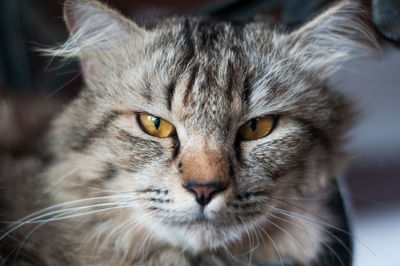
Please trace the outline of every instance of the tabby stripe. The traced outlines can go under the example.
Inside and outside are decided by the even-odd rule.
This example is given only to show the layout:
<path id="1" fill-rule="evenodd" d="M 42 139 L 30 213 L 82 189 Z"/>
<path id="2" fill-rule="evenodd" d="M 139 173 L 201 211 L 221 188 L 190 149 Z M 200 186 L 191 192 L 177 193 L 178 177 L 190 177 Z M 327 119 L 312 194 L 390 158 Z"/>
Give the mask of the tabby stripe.
<path id="1" fill-rule="evenodd" d="M 234 70 L 232 62 L 230 60 L 228 61 L 227 70 L 228 82 L 227 93 L 227 97 L 229 102 L 232 102 L 233 100 L 233 93 L 234 87 L 233 89 L 234 84 L 234 80 L 236 76 L 234 72 Z"/>
<path id="2" fill-rule="evenodd" d="M 120 129 L 116 138 L 122 141 L 127 142 L 134 145 L 138 143 L 145 143 L 154 144 L 158 146 L 159 146 L 159 144 L 158 142 L 146 139 L 131 135 L 129 132 L 123 129 Z"/>
<path id="3" fill-rule="evenodd" d="M 245 105 L 249 105 L 250 103 L 250 99 L 252 91 L 251 88 L 251 81 L 252 77 L 248 76 L 246 76 L 243 82 L 243 87 L 242 96 L 243 102 Z"/>
<path id="4" fill-rule="evenodd" d="M 172 109 L 172 102 L 174 97 L 176 85 L 176 82 L 174 78 L 170 83 L 167 88 L 167 107 L 170 112 Z"/>
<path id="5" fill-rule="evenodd" d="M 198 24 L 198 32 L 199 40 L 198 44 L 202 44 L 202 47 L 200 47 L 206 51 L 210 51 L 208 50 L 213 49 L 217 46 L 219 36 L 223 36 L 224 30 L 224 26 L 220 24 L 209 21 L 200 21 Z"/>
<path id="6" fill-rule="evenodd" d="M 156 189 L 149 188 L 149 189 L 140 190 L 137 192 L 146 193 L 154 193 L 167 195 L 169 192 L 168 190 Z"/>
<path id="7" fill-rule="evenodd" d="M 201 88 L 202 91 L 207 90 L 211 91 L 210 90 L 210 89 L 217 88 L 217 84 L 216 77 L 214 71 L 215 66 L 211 65 L 209 65 L 206 71 L 206 76 L 205 74 L 206 79 L 205 81 L 200 88 Z"/>
<path id="8" fill-rule="evenodd" d="M 186 67 L 194 56 L 195 56 L 195 47 L 194 42 L 192 36 L 192 27 L 191 27 L 189 19 L 185 19 L 185 21 L 183 29 L 183 33 L 186 51 L 186 53 L 182 61 L 183 66 Z"/>
<path id="9" fill-rule="evenodd" d="M 136 136 L 132 136 L 127 130 L 120 129 L 117 134 L 116 139 L 121 142 L 119 147 L 124 150 L 125 153 L 130 154 L 120 162 L 123 164 L 125 169 L 129 171 L 130 173 L 135 172 L 143 168 L 147 163 L 155 158 L 162 158 L 163 154 L 163 148 L 160 143 L 147 139 L 141 138 Z"/>
<path id="10" fill-rule="evenodd" d="M 185 90 L 184 96 L 183 103 L 186 108 L 188 105 L 189 97 L 193 89 L 196 78 L 198 73 L 199 67 L 197 64 L 193 66 L 190 76 L 189 81 L 187 85 L 186 92 Z"/>
<path id="11" fill-rule="evenodd" d="M 118 173 L 117 169 L 112 163 L 108 163 L 107 166 L 106 171 L 105 169 L 104 174 L 102 178 L 104 180 L 110 180 L 114 178 L 117 174 Z"/>
<path id="12" fill-rule="evenodd" d="M 114 120 L 121 115 L 126 114 L 126 112 L 115 110 L 113 110 L 103 118 L 103 119 L 95 128 L 88 131 L 85 135 L 79 142 L 80 143 L 75 143 L 72 147 L 73 150 L 81 152 L 82 151 L 88 148 L 93 142 L 95 138 L 98 138 L 104 136 L 105 131 Z"/>
<path id="13" fill-rule="evenodd" d="M 173 138 L 173 159 L 176 159 L 179 153 L 180 149 L 180 143 L 179 139 L 177 135 L 176 134 Z"/>
<path id="14" fill-rule="evenodd" d="M 300 123 L 306 127 L 310 134 L 311 133 L 313 137 L 313 139 L 317 139 L 321 142 L 319 143 L 324 146 L 326 150 L 332 150 L 332 145 L 330 140 L 327 134 L 320 129 L 316 126 L 310 121 L 306 119 L 296 117 L 294 120 Z"/>
<path id="15" fill-rule="evenodd" d="M 228 158 L 229 164 L 229 171 L 228 173 L 230 177 L 233 177 L 235 173 L 233 165 L 233 162 L 231 157 Z"/>
<path id="16" fill-rule="evenodd" d="M 152 102 L 152 98 L 151 87 L 149 80 L 145 80 L 145 89 L 142 94 L 145 99 L 150 103 Z"/>
<path id="17" fill-rule="evenodd" d="M 240 137 L 237 136 L 234 143 L 234 147 L 236 159 L 239 163 L 244 164 L 242 157 L 241 141 Z"/>

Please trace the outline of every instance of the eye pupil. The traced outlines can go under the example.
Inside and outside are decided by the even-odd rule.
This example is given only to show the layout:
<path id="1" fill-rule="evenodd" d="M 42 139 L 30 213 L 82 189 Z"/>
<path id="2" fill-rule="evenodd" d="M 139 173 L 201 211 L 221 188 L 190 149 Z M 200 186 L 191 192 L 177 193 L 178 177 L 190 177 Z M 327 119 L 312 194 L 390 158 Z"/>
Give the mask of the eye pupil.
<path id="1" fill-rule="evenodd" d="M 160 138 L 165 138 L 170 137 L 176 134 L 175 128 L 172 124 L 165 120 L 159 117 L 154 116 L 147 114 L 138 114 L 138 121 L 139 125 L 144 132 L 152 136 Z"/>
<path id="2" fill-rule="evenodd" d="M 254 119 L 249 122 L 249 126 L 253 131 L 253 132 L 257 129 L 257 125 L 258 119 Z"/>
<path id="3" fill-rule="evenodd" d="M 154 118 L 153 119 L 154 125 L 157 131 L 159 128 L 161 123 L 161 119 L 157 117 L 156 117 Z"/>
<path id="4" fill-rule="evenodd" d="M 259 117 L 249 120 L 238 129 L 238 133 L 239 137 L 243 140 L 254 140 L 262 138 L 270 134 L 274 127 L 275 123 L 275 116 L 273 115 L 266 115 L 268 116 Z"/>

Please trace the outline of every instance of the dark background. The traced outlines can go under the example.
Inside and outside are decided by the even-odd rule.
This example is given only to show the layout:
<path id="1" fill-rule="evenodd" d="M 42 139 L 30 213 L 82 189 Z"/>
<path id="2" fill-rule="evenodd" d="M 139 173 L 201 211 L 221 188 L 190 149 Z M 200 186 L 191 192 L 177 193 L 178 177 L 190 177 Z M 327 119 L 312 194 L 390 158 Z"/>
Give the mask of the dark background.
<path id="1" fill-rule="evenodd" d="M 356 60 L 346 64 L 342 70 L 332 78 L 333 87 L 343 92 L 353 100 L 359 113 L 359 121 L 350 134 L 348 148 L 352 156 L 347 170 L 344 174 L 348 189 L 345 194 L 353 203 L 353 218 L 356 237 L 355 266 L 377 265 L 382 266 L 400 266 L 400 259 L 398 239 L 400 239 L 400 74 L 400 50 L 398 44 L 400 33 L 400 1 L 396 0 L 364 1 L 364 5 L 373 15 L 375 26 L 371 22 L 371 27 L 381 33 L 380 41 L 381 51 L 370 58 L 362 60 Z M 70 101 L 78 93 L 82 83 L 78 65 L 75 61 L 50 60 L 36 52 L 36 48 L 52 47 L 63 42 L 68 37 L 62 19 L 62 1 L 46 0 L 0 0 L 0 98 L 9 97 L 21 102 L 18 106 L 23 116 L 40 109 L 34 106 L 52 105 L 56 102 L 63 103 Z M 126 16 L 139 18 L 163 16 L 170 14 L 210 14 L 216 16 L 237 19 L 246 19 L 256 14 L 276 23 L 280 23 L 290 27 L 295 27 L 315 14 L 332 1 L 316 0 L 301 1 L 297 0 L 255 0 L 251 1 L 219 0 L 134 0 L 108 0 L 109 4 L 121 10 Z M 0 136 L 0 138 L 11 140 L 13 136 Z M 41 125 L 41 121 L 37 120 L 37 125 Z M 42 116 L 43 121 L 48 117 Z"/>

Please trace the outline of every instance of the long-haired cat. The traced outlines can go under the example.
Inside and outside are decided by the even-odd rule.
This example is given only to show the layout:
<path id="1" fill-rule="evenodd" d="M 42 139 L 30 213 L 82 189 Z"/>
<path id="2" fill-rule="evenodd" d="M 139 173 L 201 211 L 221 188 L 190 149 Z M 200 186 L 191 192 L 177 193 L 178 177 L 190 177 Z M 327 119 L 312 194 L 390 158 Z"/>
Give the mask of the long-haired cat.
<path id="1" fill-rule="evenodd" d="M 329 204 L 332 197 L 337 197 L 334 179 L 343 163 L 342 143 L 351 115 L 348 102 L 339 94 L 329 89 L 328 78 L 351 53 L 360 40 L 371 40 L 371 36 L 358 16 L 359 6 L 354 2 L 340 2 L 293 32 L 280 31 L 262 21 L 243 23 L 217 21 L 200 17 L 174 17 L 162 19 L 140 26 L 103 4 L 93 0 L 67 0 L 65 4 L 65 20 L 71 34 L 69 39 L 61 48 L 50 51 L 53 56 L 79 57 L 86 86 L 78 97 L 55 118 L 46 137 L 38 144 L 37 153 L 18 158 L 2 153 L 0 168 L 1 202 L 0 261 L 6 265 L 258 265 L 268 262 L 289 265 L 329 265 L 326 254 L 337 263 L 346 264 L 332 247 L 336 243 L 345 248 L 348 243 L 333 233 L 333 229 L 340 230 L 341 222 Z"/>

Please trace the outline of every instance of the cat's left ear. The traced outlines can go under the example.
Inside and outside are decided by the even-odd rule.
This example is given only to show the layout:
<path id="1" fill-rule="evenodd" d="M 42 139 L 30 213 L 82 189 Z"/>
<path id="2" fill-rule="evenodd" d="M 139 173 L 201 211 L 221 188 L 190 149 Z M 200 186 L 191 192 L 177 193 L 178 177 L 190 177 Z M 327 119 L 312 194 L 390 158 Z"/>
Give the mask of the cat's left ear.
<path id="1" fill-rule="evenodd" d="M 135 41 L 140 40 L 145 31 L 132 21 L 121 14 L 117 11 L 96 0 L 66 0 L 64 3 L 64 19 L 70 32 L 70 39 L 61 47 L 54 51 L 53 55 L 65 57 L 79 57 L 82 63 L 84 72 L 88 70 L 92 66 L 101 67 L 101 62 L 97 62 L 103 57 L 108 57 L 104 60 L 118 60 L 116 56 L 111 54 L 120 48 L 127 44 L 127 39 Z"/>
<path id="2" fill-rule="evenodd" d="M 365 23 L 365 14 L 359 4 L 356 1 L 348 0 L 346 1 L 341 1 L 298 29 L 292 32 L 284 37 L 285 46 L 290 56 L 298 59 L 304 69 L 316 70 L 323 74 L 329 75 L 340 66 L 343 62 L 352 58 L 354 54 L 354 50 L 364 49 L 371 49 L 377 46 L 374 35 Z"/>

